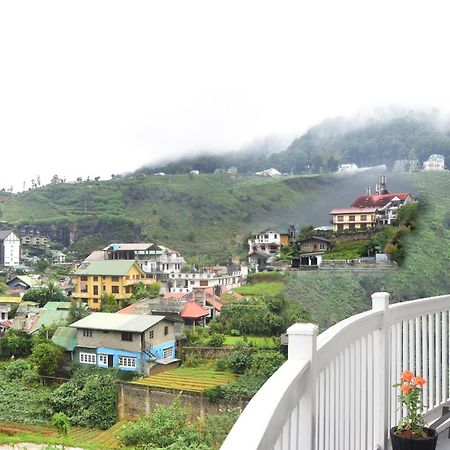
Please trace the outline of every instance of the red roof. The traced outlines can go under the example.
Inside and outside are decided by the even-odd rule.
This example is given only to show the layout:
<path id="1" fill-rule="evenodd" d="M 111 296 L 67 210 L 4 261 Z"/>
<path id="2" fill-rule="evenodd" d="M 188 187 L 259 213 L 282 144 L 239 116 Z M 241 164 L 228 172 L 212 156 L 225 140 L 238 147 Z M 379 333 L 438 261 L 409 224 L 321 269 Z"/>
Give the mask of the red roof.
<path id="1" fill-rule="evenodd" d="M 136 308 L 136 304 L 130 304 L 130 305 L 116 312 L 116 313 L 121 314 L 129 314 L 133 313 L 133 312 Z"/>
<path id="2" fill-rule="evenodd" d="M 208 311 L 207 311 L 195 301 L 188 301 L 190 302 L 186 302 L 180 315 L 183 319 L 199 319 L 209 315 Z"/>
<path id="3" fill-rule="evenodd" d="M 187 294 L 185 293 L 167 292 L 164 296 L 163 298 L 166 299 L 172 298 L 179 299 L 185 296 Z"/>
<path id="4" fill-rule="evenodd" d="M 217 295 L 216 297 L 215 295 L 216 299 L 214 302 L 211 298 L 207 298 L 205 302 L 211 306 L 215 306 L 215 310 L 219 312 L 220 312 L 222 308 L 222 304 L 217 300 Z"/>
<path id="5" fill-rule="evenodd" d="M 392 194 L 367 195 L 359 196 L 350 206 L 359 208 L 372 207 L 382 207 L 389 203 L 392 199 L 396 197 L 400 199 L 401 201 L 405 201 L 410 194 L 406 193 L 396 193 Z"/>

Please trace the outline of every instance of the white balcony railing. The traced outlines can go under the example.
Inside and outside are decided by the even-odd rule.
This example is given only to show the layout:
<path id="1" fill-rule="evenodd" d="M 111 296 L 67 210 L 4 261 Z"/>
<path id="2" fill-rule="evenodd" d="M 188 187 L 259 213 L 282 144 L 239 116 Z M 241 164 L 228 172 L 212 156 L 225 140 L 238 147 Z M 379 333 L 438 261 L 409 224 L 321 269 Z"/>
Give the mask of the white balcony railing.
<path id="1" fill-rule="evenodd" d="M 441 416 L 442 406 L 450 400 L 449 350 L 450 346 L 450 295 L 435 297 L 389 305 L 389 293 L 374 293 L 372 297 L 372 310 L 351 317 L 339 323 L 317 336 L 317 326 L 310 324 L 296 324 L 288 329 L 289 346 L 287 362 L 268 380 L 247 406 L 226 439 L 220 450 L 388 450 L 388 434 L 390 427 L 395 425 L 403 411 L 397 408 L 398 391 L 391 386 L 398 381 L 402 371 L 408 369 L 428 379 L 424 389 L 425 419 L 431 421 Z"/>

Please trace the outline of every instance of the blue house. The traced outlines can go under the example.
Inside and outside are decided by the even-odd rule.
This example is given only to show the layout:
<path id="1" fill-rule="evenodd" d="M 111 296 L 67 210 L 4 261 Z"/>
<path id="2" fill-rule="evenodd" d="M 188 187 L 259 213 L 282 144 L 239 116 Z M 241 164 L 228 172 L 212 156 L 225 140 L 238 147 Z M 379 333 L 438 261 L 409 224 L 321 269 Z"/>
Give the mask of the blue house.
<path id="1" fill-rule="evenodd" d="M 69 326 L 76 329 L 76 345 L 73 353 L 74 361 L 84 366 L 95 365 L 106 368 L 117 368 L 127 371 L 137 371 L 147 375 L 151 367 L 157 364 L 166 364 L 175 361 L 175 348 L 174 321 L 164 316 L 152 315 L 102 313 L 93 313 Z"/>

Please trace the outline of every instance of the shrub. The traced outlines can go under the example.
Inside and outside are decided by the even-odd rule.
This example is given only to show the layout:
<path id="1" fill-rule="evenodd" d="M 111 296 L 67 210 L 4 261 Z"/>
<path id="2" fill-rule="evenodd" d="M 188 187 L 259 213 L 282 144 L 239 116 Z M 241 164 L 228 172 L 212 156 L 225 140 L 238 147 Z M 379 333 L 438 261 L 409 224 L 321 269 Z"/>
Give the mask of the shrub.
<path id="1" fill-rule="evenodd" d="M 285 362 L 285 358 L 280 352 L 272 350 L 267 350 L 263 351 L 259 351 L 254 354 L 252 358 L 251 364 L 248 372 L 250 375 L 259 376 L 263 377 L 267 379 Z"/>
<path id="2" fill-rule="evenodd" d="M 21 359 L 17 359 L 19 360 L 14 360 L 9 363 L 6 367 L 4 371 L 4 376 L 7 381 L 21 381 L 26 371 L 30 370 L 31 366 L 27 360 Z"/>
<path id="3" fill-rule="evenodd" d="M 107 429 L 113 425 L 117 419 L 116 405 L 117 391 L 117 387 L 115 381 L 115 371 L 93 367 L 88 369 L 81 368 L 77 370 L 69 381 L 56 389 L 51 395 L 48 401 L 49 406 L 53 412 L 64 412 L 72 424 L 86 427 Z"/>
<path id="4" fill-rule="evenodd" d="M 0 341 L 0 356 L 3 358 L 10 358 L 11 356 L 18 357 L 25 357 L 30 355 L 32 346 L 32 342 L 30 336 L 26 333 L 14 329 L 10 329 Z"/>
<path id="5" fill-rule="evenodd" d="M 215 369 L 218 371 L 225 371 L 229 369 L 230 367 L 230 363 L 228 359 L 229 358 L 222 358 L 218 360 L 217 360 L 215 365 Z"/>
<path id="6" fill-rule="evenodd" d="M 235 346 L 234 351 L 230 354 L 229 359 L 229 363 L 230 367 L 234 373 L 242 374 L 250 368 L 254 351 L 254 349 L 244 343 Z"/>
<path id="7" fill-rule="evenodd" d="M 231 329 L 230 331 L 230 335 L 235 336 L 240 336 L 241 334 L 239 330 L 237 329 Z"/>
<path id="8" fill-rule="evenodd" d="M 57 371 L 63 359 L 63 352 L 62 348 L 50 342 L 46 343 L 41 343 L 37 345 L 33 348 L 32 354 L 30 360 L 36 367 L 38 374 L 42 376 L 53 376 Z"/>
<path id="9" fill-rule="evenodd" d="M 207 398 L 212 402 L 216 402 L 220 399 L 224 399 L 224 391 L 223 387 L 218 385 L 219 386 L 214 386 L 205 390 L 204 393 Z"/>
<path id="10" fill-rule="evenodd" d="M 66 436 L 68 433 L 70 429 L 70 423 L 67 417 L 64 413 L 54 413 L 51 420 L 53 426 L 55 427 L 59 435 Z"/>
<path id="11" fill-rule="evenodd" d="M 208 338 L 207 342 L 206 342 L 208 346 L 213 347 L 221 347 L 223 344 L 225 340 L 225 336 L 223 334 L 215 333 Z"/>

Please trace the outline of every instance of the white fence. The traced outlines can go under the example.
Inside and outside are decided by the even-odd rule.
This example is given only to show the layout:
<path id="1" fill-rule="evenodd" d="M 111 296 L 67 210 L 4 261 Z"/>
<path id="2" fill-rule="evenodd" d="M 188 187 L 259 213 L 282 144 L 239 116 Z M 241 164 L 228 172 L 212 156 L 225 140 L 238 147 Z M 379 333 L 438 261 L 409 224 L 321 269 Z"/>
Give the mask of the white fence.
<path id="1" fill-rule="evenodd" d="M 398 391 L 391 386 L 398 382 L 402 371 L 408 369 L 428 379 L 424 391 L 425 414 L 428 419 L 439 417 L 444 404 L 449 401 L 450 296 L 434 297 L 389 305 L 389 293 L 374 293 L 372 297 L 372 310 L 351 317 L 339 323 L 317 336 L 317 326 L 310 324 L 296 324 L 288 329 L 289 346 L 287 362 L 268 380 L 247 406 L 231 431 L 221 449 L 226 450 L 388 450 L 388 429 L 395 425 L 403 412 L 397 408 Z"/>

